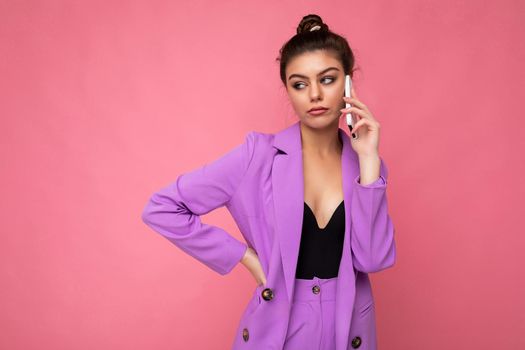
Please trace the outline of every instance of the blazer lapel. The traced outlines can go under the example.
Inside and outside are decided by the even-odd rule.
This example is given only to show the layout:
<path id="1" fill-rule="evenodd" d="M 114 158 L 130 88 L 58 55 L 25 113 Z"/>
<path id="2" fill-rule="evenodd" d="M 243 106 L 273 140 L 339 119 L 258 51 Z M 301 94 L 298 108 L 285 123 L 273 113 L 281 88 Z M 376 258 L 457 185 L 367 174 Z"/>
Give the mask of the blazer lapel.
<path id="1" fill-rule="evenodd" d="M 359 170 L 357 156 L 351 145 L 351 141 L 348 135 L 340 128 L 339 133 L 343 141 L 342 160 L 342 178 L 344 199 L 345 215 L 345 230 L 343 246 L 343 250 L 338 273 L 338 282 L 336 290 L 336 321 L 335 319 L 336 350 L 345 350 L 348 346 L 348 339 L 351 326 L 351 320 L 353 312 L 356 290 L 355 280 L 356 274 L 353 265 L 351 247 L 351 228 L 352 224 L 351 217 L 351 205 L 353 193 L 352 187 L 354 179 L 359 175 Z"/>
<path id="2" fill-rule="evenodd" d="M 302 151 L 302 143 L 300 129 L 299 121 L 275 134 L 273 145 L 277 150 L 274 159 L 272 169 L 272 181 L 274 205 L 274 215 L 276 227 L 276 237 L 279 241 L 288 299 L 292 300 L 296 269 L 301 237 L 304 206 L 304 181 Z M 354 166 L 357 155 L 352 151 L 349 136 L 339 127 L 339 136 L 343 142 L 342 159 L 342 176 L 345 212 L 345 231 L 342 256 L 338 276 L 338 282 L 336 294 L 336 350 L 347 349 L 348 339 L 355 295 L 355 272 L 353 268 L 350 243 L 351 223 L 350 207 L 352 192 L 352 182 L 358 174 L 359 168 Z"/>
<path id="3" fill-rule="evenodd" d="M 275 155 L 272 170 L 272 181 L 274 205 L 274 213 L 282 257 L 288 295 L 291 301 L 293 295 L 292 291 L 299 250 L 304 210 L 304 181 L 302 151 L 302 144 L 299 121 L 275 134 L 273 145 L 278 151 Z M 339 127 L 339 136 L 343 142 L 342 161 L 342 173 L 345 207 L 346 231 L 349 231 L 350 210 L 351 182 L 357 174 L 351 167 L 351 161 L 355 154 L 351 149 L 348 135 Z M 350 242 L 345 240 L 345 244 Z"/>
<path id="4" fill-rule="evenodd" d="M 279 241 L 286 287 L 289 300 L 292 301 L 295 274 L 300 243 L 303 215 L 304 188 L 302 146 L 299 121 L 291 126 L 275 134 L 274 146 L 278 151 L 275 155 L 272 170 L 272 181 L 274 208 L 274 215 L 276 226 L 276 237 Z"/>

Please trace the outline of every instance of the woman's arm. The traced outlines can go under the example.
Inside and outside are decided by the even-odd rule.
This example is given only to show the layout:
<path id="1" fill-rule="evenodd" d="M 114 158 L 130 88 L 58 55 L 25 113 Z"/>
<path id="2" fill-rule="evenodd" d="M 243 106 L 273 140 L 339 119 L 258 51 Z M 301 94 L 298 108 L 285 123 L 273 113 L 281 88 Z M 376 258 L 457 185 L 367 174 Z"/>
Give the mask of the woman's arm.
<path id="1" fill-rule="evenodd" d="M 142 220 L 154 230 L 162 235 L 178 247 L 210 268 L 222 275 L 229 273 L 242 259 L 248 246 L 219 227 L 202 223 L 200 216 L 226 204 L 236 193 L 250 164 L 254 152 L 255 140 L 254 132 L 250 132 L 246 137 L 245 142 L 213 162 L 181 175 L 172 183 L 153 194 L 143 210 Z"/>
<path id="2" fill-rule="evenodd" d="M 355 187 L 352 200 L 351 211 L 352 224 L 351 240 L 351 244 L 353 256 L 353 262 L 355 269 L 366 273 L 377 272 L 392 266 L 395 262 L 396 252 L 394 236 L 395 233 L 393 224 L 388 212 L 388 205 L 386 189 L 387 188 L 388 170 L 382 158 L 379 157 L 380 165 L 379 177 L 374 181 L 365 185 L 361 183 L 361 174 L 355 178 Z M 373 161 L 371 160 L 369 166 L 361 164 L 363 173 L 367 174 L 365 168 L 369 170 L 373 168 Z M 368 178 L 375 178 L 371 174 Z"/>
<path id="3" fill-rule="evenodd" d="M 267 281 L 261 264 L 258 256 L 254 249 L 248 247 L 245 254 L 241 260 L 241 262 L 248 270 L 252 275 L 256 281 L 257 285 L 265 285 Z"/>

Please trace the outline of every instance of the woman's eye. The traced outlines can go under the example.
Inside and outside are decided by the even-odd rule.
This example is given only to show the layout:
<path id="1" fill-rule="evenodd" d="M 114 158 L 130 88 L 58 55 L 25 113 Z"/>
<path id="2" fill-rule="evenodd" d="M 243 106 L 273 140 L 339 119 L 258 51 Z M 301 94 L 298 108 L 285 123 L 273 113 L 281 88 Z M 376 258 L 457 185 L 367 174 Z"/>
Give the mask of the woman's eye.
<path id="1" fill-rule="evenodd" d="M 325 81 L 327 79 L 330 81 L 326 84 L 331 84 L 331 83 L 336 80 L 334 78 L 330 76 L 326 76 L 321 79 L 321 81 Z M 292 86 L 296 89 L 299 90 L 303 89 L 299 86 L 301 85 L 304 85 L 304 83 L 297 83 Z"/>

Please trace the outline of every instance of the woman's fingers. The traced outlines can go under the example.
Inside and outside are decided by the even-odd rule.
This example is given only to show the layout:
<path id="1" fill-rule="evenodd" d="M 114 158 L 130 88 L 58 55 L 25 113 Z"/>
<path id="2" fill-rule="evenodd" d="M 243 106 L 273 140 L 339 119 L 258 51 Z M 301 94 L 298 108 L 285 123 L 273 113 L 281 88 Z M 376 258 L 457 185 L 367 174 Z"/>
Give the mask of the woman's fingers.
<path id="1" fill-rule="evenodd" d="M 362 102 L 356 98 L 347 97 L 343 97 L 343 98 L 345 101 L 346 102 L 359 107 L 360 108 L 365 110 L 368 111 L 368 107 Z"/>
<path id="2" fill-rule="evenodd" d="M 369 110 L 365 108 L 366 109 L 361 109 L 354 106 L 351 107 L 347 108 L 340 109 L 342 110 L 339 110 L 343 113 L 347 113 L 354 112 L 363 118 L 365 118 L 369 119 L 373 121 L 376 121 Z"/>
<path id="3" fill-rule="evenodd" d="M 357 129 L 363 125 L 368 125 L 376 128 L 379 129 L 379 127 L 380 127 L 378 123 L 372 120 L 366 118 L 362 118 L 354 124 L 352 130 L 353 133 L 355 133 Z"/>
<path id="4" fill-rule="evenodd" d="M 346 113 L 354 112 L 359 115 L 363 117 L 367 117 L 370 118 L 368 112 L 355 107 L 351 107 L 347 108 L 344 108 L 340 110 L 341 112 Z"/>
<path id="5" fill-rule="evenodd" d="M 353 133 L 355 134 L 356 133 L 358 128 L 364 124 L 366 119 L 362 119 L 360 120 L 356 123 L 353 125 L 352 132 Z"/>

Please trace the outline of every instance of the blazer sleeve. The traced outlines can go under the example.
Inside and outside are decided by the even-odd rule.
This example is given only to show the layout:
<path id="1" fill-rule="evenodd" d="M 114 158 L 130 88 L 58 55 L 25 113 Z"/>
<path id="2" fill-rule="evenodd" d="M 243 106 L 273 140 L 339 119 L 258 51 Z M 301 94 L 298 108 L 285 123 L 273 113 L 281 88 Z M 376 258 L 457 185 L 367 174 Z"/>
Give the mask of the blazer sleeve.
<path id="1" fill-rule="evenodd" d="M 360 184 L 360 174 L 354 179 L 355 187 L 352 199 L 351 211 L 352 225 L 351 244 L 354 269 L 367 273 L 377 272 L 392 266 L 395 262 L 396 254 L 396 249 L 394 237 L 395 232 L 393 223 L 388 212 L 387 190 L 388 170 L 384 161 L 381 157 L 380 174 L 378 179 L 372 183 L 365 185 Z"/>
<path id="2" fill-rule="evenodd" d="M 228 203 L 239 187 L 250 164 L 254 151 L 254 132 L 250 132 L 246 137 L 244 142 L 221 157 L 201 167 L 181 175 L 172 183 L 153 194 L 143 210 L 142 220 L 154 230 L 166 238 L 177 247 L 215 271 L 222 275 L 228 274 L 242 258 L 247 248 L 246 244 L 240 241 L 219 227 L 203 223 L 200 216 Z"/>

